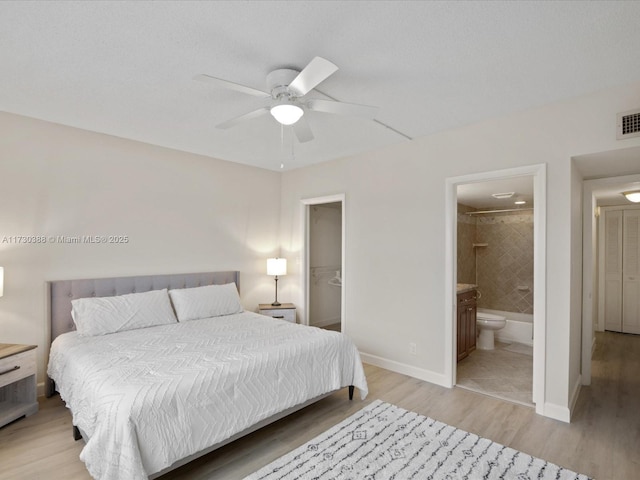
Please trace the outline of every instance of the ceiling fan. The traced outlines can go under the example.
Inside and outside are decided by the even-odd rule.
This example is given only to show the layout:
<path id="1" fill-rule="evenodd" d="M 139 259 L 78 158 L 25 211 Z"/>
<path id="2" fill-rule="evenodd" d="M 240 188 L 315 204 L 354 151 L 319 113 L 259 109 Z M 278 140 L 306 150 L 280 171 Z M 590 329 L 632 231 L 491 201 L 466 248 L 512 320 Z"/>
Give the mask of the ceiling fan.
<path id="1" fill-rule="evenodd" d="M 304 114 L 305 110 L 310 110 L 339 115 L 357 116 L 373 120 L 378 109 L 377 107 L 313 98 L 304 99 L 308 93 L 336 71 L 338 67 L 331 62 L 321 57 L 316 57 L 301 71 L 286 69 L 277 69 L 268 74 L 266 80 L 267 89 L 265 91 L 226 80 L 203 74 L 195 75 L 194 80 L 202 81 L 250 95 L 263 98 L 269 100 L 259 108 L 221 123 L 215 127 L 222 129 L 226 129 L 234 126 L 244 121 L 258 117 L 268 112 L 282 125 L 292 125 L 297 138 L 301 142 L 308 142 L 314 138 L 312 131 Z"/>

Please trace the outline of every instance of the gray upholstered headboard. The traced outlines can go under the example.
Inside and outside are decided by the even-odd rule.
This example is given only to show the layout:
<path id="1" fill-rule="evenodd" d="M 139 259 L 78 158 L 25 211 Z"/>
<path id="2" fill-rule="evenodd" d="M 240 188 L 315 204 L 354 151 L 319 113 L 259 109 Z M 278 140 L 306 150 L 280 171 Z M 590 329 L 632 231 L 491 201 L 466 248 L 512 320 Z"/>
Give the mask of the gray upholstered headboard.
<path id="1" fill-rule="evenodd" d="M 153 290 L 187 288 L 217 284 L 236 283 L 240 292 L 239 271 L 227 271 L 223 272 L 213 272 L 126 277 L 55 281 L 47 282 L 49 303 L 50 343 L 61 334 L 75 330 L 75 326 L 71 316 L 72 300 L 89 297 L 106 297 Z M 47 396 L 53 394 L 51 382 L 47 382 Z"/>
<path id="2" fill-rule="evenodd" d="M 76 299 L 90 297 L 106 297 L 154 290 L 187 288 L 217 284 L 236 283 L 239 291 L 239 271 L 227 271 L 225 272 L 213 272 L 178 274 L 92 279 L 52 281 L 48 282 L 50 303 L 50 322 L 51 342 L 60 334 L 75 330 L 75 326 L 71 316 L 71 301 Z"/>

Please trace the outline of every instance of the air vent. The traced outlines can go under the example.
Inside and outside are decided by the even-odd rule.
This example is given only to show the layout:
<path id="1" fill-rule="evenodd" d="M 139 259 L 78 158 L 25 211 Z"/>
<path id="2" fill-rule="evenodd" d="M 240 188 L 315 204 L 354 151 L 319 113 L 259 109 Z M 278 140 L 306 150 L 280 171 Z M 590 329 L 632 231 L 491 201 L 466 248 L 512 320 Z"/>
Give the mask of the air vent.
<path id="1" fill-rule="evenodd" d="M 623 139 L 640 136 L 640 109 L 624 112 L 617 114 L 617 139 Z"/>

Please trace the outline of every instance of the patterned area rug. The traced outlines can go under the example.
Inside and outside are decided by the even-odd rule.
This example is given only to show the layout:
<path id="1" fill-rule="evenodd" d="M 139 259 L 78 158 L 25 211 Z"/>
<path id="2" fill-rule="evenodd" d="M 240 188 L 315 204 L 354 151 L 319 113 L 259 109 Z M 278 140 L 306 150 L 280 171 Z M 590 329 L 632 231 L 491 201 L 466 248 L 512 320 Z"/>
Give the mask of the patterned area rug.
<path id="1" fill-rule="evenodd" d="M 572 479 L 589 480 L 586 476 L 575 473 L 550 463 L 434 420 L 377 400 L 371 404 L 309 442 L 249 476 L 244 480 L 307 479 L 367 480 L 416 479 L 454 480 L 463 479 L 512 479 L 517 480 L 550 479 Z"/>

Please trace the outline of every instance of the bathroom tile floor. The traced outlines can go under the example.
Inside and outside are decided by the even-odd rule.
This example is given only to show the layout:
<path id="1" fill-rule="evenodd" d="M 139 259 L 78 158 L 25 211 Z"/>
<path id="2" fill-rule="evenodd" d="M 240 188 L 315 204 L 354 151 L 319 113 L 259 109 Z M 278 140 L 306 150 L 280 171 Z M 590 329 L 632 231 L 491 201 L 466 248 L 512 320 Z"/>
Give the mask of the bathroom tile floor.
<path id="1" fill-rule="evenodd" d="M 532 407 L 532 366 L 533 362 L 532 347 L 517 343 L 510 343 L 496 342 L 495 350 L 475 350 L 466 358 L 457 363 L 457 386 L 470 390 Z"/>

